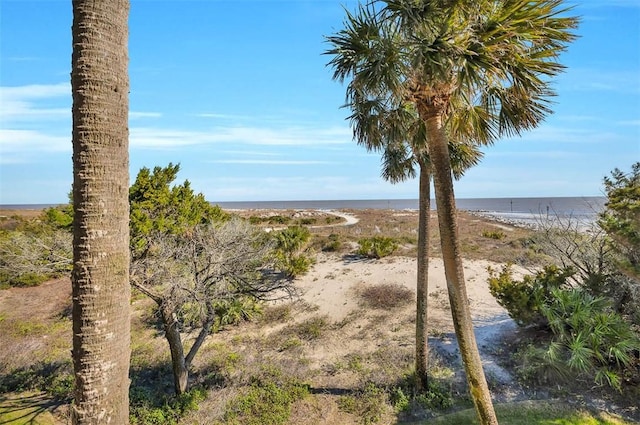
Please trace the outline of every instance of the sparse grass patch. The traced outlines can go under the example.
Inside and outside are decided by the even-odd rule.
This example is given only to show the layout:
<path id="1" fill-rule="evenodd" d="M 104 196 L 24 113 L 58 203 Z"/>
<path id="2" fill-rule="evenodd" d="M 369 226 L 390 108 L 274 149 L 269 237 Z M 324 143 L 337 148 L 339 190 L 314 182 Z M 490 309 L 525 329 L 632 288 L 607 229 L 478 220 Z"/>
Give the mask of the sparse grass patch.
<path id="1" fill-rule="evenodd" d="M 73 378 L 70 361 L 64 362 L 40 362 L 29 366 L 16 369 L 10 371 L 6 374 L 0 375 L 0 393 L 39 391 L 45 392 L 52 398 L 58 400 L 70 400 L 73 388 Z"/>
<path id="2" fill-rule="evenodd" d="M 379 285 L 366 286 L 359 289 L 359 295 L 362 302 L 367 307 L 379 309 L 390 309 L 404 306 L 414 302 L 415 297 L 413 291 L 401 285 L 395 284 L 377 284 Z"/>
<path id="3" fill-rule="evenodd" d="M 309 319 L 296 325 L 296 331 L 295 331 L 299 338 L 309 341 L 314 340 L 319 338 L 328 327 L 328 322 L 325 316 L 318 316 Z"/>
<path id="4" fill-rule="evenodd" d="M 292 319 L 292 308 L 291 304 L 286 304 L 272 305 L 265 308 L 260 318 L 260 322 L 265 324 L 269 324 L 282 323 L 287 322 Z"/>
<path id="5" fill-rule="evenodd" d="M 633 423 L 606 413 L 594 413 L 569 406 L 558 402 L 540 401 L 526 401 L 522 402 L 501 404 L 495 405 L 497 417 L 501 425 L 629 425 Z M 424 422 L 424 424 L 435 425 L 471 425 L 478 424 L 474 408 L 449 414 Z"/>
<path id="6" fill-rule="evenodd" d="M 340 410 L 354 415 L 360 419 L 360 423 L 367 425 L 378 423 L 382 418 L 387 409 L 388 403 L 388 397 L 384 390 L 370 383 L 366 385 L 364 389 L 354 394 L 347 395 L 339 397 L 338 404 Z"/>

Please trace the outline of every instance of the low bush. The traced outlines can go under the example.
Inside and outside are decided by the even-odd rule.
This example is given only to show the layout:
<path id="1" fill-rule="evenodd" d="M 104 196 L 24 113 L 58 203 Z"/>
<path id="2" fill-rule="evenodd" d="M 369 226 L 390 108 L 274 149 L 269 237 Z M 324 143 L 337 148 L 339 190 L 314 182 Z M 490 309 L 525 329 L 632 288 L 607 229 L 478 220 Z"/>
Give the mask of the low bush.
<path id="1" fill-rule="evenodd" d="M 499 231 L 492 231 L 486 230 L 482 232 L 482 236 L 489 239 L 501 240 L 505 238 L 506 236 L 505 232 Z"/>
<path id="2" fill-rule="evenodd" d="M 621 391 L 622 375 L 633 370 L 639 364 L 635 354 L 640 350 L 640 342 L 628 323 L 617 313 L 613 311 L 610 303 L 606 298 L 593 296 L 582 289 L 573 288 L 568 290 L 553 289 L 551 300 L 542 306 L 541 310 L 554 335 L 546 352 L 546 357 L 549 362 L 567 366 L 570 371 L 577 375 L 591 375 L 595 372 L 594 381 L 599 385 L 607 385 Z"/>
<path id="3" fill-rule="evenodd" d="M 358 241 L 359 247 L 357 253 L 366 257 L 379 259 L 391 255 L 398 248 L 398 244 L 393 238 L 381 236 L 377 236 L 369 238 L 363 238 Z"/>
<path id="4" fill-rule="evenodd" d="M 322 248 L 322 251 L 327 252 L 336 252 L 340 250 L 342 246 L 342 242 L 340 236 L 341 235 L 333 234 L 328 235 L 328 239 Z"/>
<path id="5" fill-rule="evenodd" d="M 566 281 L 574 274 L 571 268 L 561 269 L 549 265 L 533 276 L 524 276 L 520 282 L 512 278 L 510 267 L 506 265 L 498 275 L 491 269 L 489 283 L 491 292 L 519 325 L 536 325 L 551 331 L 550 337 L 542 343 L 542 347 L 529 346 L 522 357 L 524 374 L 528 376 L 544 377 L 550 381 L 566 379 L 572 376 L 590 377 L 598 385 L 608 385 L 620 391 L 624 375 L 638 373 L 636 353 L 640 350 L 640 342 L 630 326 L 619 313 L 615 312 L 609 299 L 592 295 L 586 288 L 572 286 Z"/>
<path id="6" fill-rule="evenodd" d="M 278 266 L 287 277 L 292 278 L 306 273 L 314 263 L 314 259 L 307 254 L 306 249 L 310 239 L 311 235 L 307 228 L 298 226 L 292 226 L 287 228 L 273 233 L 272 237 L 275 242 L 275 247 L 277 262 Z"/>
<path id="7" fill-rule="evenodd" d="M 533 275 L 526 275 L 519 281 L 513 278 L 511 265 L 505 265 L 499 274 L 489 266 L 489 286 L 491 294 L 495 297 L 499 304 L 505 308 L 513 320 L 521 326 L 533 325 L 546 326 L 546 320 L 541 311 L 541 306 L 551 300 L 551 290 L 567 286 L 567 279 L 574 274 L 572 269 L 561 269 L 552 265 L 547 266 L 541 271 Z"/>
<path id="8" fill-rule="evenodd" d="M 309 396 L 309 386 L 294 378 L 285 376 L 279 369 L 264 370 L 259 376 L 254 376 L 248 389 L 242 394 L 227 404 L 224 417 L 226 424 L 259 425 L 267 424 L 274 425 L 287 424 L 290 416 L 292 404 Z"/>
<path id="9" fill-rule="evenodd" d="M 381 420 L 384 413 L 388 401 L 388 397 L 384 389 L 370 383 L 362 391 L 358 391 L 357 394 L 341 396 L 338 400 L 338 405 L 341 410 L 359 417 L 363 425 L 375 424 Z"/>
<path id="10" fill-rule="evenodd" d="M 189 412 L 198 409 L 199 403 L 205 399 L 207 394 L 206 390 L 202 388 L 194 388 L 189 391 L 178 396 L 170 397 L 166 396 L 159 399 L 138 388 L 133 388 L 130 392 L 130 414 L 129 419 L 131 425 L 173 425 L 178 424 L 180 419 Z"/>

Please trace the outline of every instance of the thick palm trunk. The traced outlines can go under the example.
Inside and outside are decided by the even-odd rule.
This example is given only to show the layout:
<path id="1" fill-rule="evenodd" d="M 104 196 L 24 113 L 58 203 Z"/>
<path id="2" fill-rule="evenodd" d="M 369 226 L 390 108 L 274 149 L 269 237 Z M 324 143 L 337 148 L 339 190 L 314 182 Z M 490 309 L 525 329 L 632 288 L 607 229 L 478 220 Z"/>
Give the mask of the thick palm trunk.
<path id="1" fill-rule="evenodd" d="M 177 325 L 178 323 L 172 308 L 161 305 L 160 310 L 161 316 L 163 323 L 166 338 L 170 348 L 174 381 L 174 390 L 177 395 L 183 394 L 188 388 L 188 368 L 184 354 L 184 350 L 180 333 Z"/>
<path id="2" fill-rule="evenodd" d="M 72 288 L 73 292 L 73 362 L 75 379 L 74 400 L 71 409 L 72 424 L 126 424 L 130 420 L 128 407 L 130 344 L 129 287 L 128 118 L 128 57 L 127 50 L 129 1 L 125 0 L 78 1 L 73 1 L 73 47 L 71 80 L 73 97 L 73 187 L 74 224 Z"/>
<path id="3" fill-rule="evenodd" d="M 429 151 L 434 178 L 435 192 L 442 250 L 446 278 L 455 331 L 467 377 L 470 391 L 481 425 L 497 425 L 498 423 L 492 403 L 491 396 L 484 373 L 473 329 L 463 270 L 462 260 L 459 247 L 454 192 L 449 153 L 441 115 L 436 114 L 425 117 L 427 127 Z"/>
<path id="4" fill-rule="evenodd" d="M 416 373 L 418 389 L 426 389 L 428 384 L 428 331 L 427 327 L 428 295 L 429 240 L 430 198 L 430 188 L 431 172 L 429 166 L 420 160 L 419 191 L 419 219 L 417 257 L 417 278 L 416 327 Z"/>

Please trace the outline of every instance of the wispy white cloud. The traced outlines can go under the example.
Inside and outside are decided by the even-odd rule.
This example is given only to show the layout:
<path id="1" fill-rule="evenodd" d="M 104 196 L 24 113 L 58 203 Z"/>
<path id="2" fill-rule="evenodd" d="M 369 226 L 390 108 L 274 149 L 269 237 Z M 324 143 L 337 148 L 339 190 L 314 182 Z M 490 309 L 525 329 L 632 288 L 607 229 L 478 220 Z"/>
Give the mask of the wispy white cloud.
<path id="1" fill-rule="evenodd" d="M 638 70 L 616 70 L 581 68 L 570 68 L 567 72 L 560 77 L 563 81 L 563 86 L 566 90 L 585 91 L 593 91 L 600 92 L 604 91 L 628 94 L 640 93 L 640 81 L 638 78 Z"/>
<path id="2" fill-rule="evenodd" d="M 415 181 L 410 181 L 395 185 L 390 184 L 377 176 L 361 176 L 326 176 L 304 177 L 273 177 L 257 180 L 250 178 L 237 178 L 223 177 L 211 179 L 190 179 L 194 190 L 202 192 L 209 201 L 216 202 L 253 200 L 257 199 L 273 201 L 295 199 L 301 200 L 310 199 L 316 200 L 351 199 L 417 198 L 417 185 Z"/>
<path id="3" fill-rule="evenodd" d="M 629 126 L 640 126 L 640 119 L 636 120 L 621 121 L 617 122 L 618 125 Z"/>
<path id="4" fill-rule="evenodd" d="M 70 84 L 65 82 L 66 83 L 51 84 L 47 85 L 39 84 L 20 86 L 6 86 L 0 87 L 0 98 L 4 100 L 10 100 L 37 99 L 63 96 L 67 96 L 71 97 L 71 88 Z"/>
<path id="5" fill-rule="evenodd" d="M 56 120 L 71 119 L 71 90 L 69 82 L 50 85 L 32 85 L 9 87 L 5 86 L 0 88 L 0 119 L 3 123 L 3 127 L 8 127 L 10 123 L 41 120 Z M 54 99 L 55 106 L 52 106 L 47 100 Z M 65 107 L 60 106 L 61 103 Z"/>
<path id="6" fill-rule="evenodd" d="M 162 113 L 158 112 L 144 112 L 130 111 L 129 114 L 129 119 L 135 120 L 133 119 L 153 118 L 158 118 L 162 117 Z"/>
<path id="7" fill-rule="evenodd" d="M 547 143 L 584 143 L 588 144 L 601 143 L 609 143 L 621 141 L 625 139 L 623 135 L 610 131 L 598 131 L 591 128 L 561 127 L 550 125 L 543 125 L 529 132 L 523 133 L 521 137 L 517 137 L 506 139 L 510 141 L 522 141 L 530 143 L 542 142 Z"/>
<path id="8" fill-rule="evenodd" d="M 9 164 L 33 162 L 34 158 L 41 156 L 43 152 L 47 153 L 58 152 L 71 152 L 72 148 L 71 139 L 71 133 L 67 136 L 58 136 L 44 133 L 40 131 L 30 130 L 16 130 L 0 128 L 0 154 L 0 163 L 5 164 Z"/>
<path id="9" fill-rule="evenodd" d="M 130 141 L 132 147 L 151 149 L 157 148 L 164 149 L 178 148 L 187 146 L 232 143 L 237 144 L 275 146 L 318 146 L 351 143 L 351 131 L 345 127 L 314 128 L 296 127 L 280 128 L 254 127 L 224 127 L 214 128 L 209 131 L 195 131 L 168 129 L 160 129 L 147 127 L 131 128 Z"/>
<path id="10" fill-rule="evenodd" d="M 302 165 L 325 164 L 336 164 L 335 162 L 314 160 L 271 160 L 249 159 L 226 159 L 222 160 L 215 160 L 209 161 L 210 163 L 231 164 L 245 164 L 268 165 Z"/>

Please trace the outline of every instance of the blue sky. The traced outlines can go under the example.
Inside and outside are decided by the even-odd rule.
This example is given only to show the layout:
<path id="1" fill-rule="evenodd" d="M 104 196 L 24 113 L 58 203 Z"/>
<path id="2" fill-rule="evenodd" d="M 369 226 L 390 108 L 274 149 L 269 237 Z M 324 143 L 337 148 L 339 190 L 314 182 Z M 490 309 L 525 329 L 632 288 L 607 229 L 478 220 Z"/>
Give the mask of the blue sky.
<path id="1" fill-rule="evenodd" d="M 238 201 L 417 198 L 417 180 L 391 186 L 380 178 L 380 158 L 353 143 L 343 104 L 345 87 L 331 79 L 324 37 L 342 29 L 345 7 L 353 11 L 356 1 L 310 0 L 165 0 L 131 0 L 130 22 L 130 159 L 132 180 L 141 167 L 181 163 L 180 181 L 187 179 L 211 201 Z M 487 149 L 484 160 L 456 184 L 456 195 L 461 198 L 560 196 L 602 196 L 602 178 L 616 167 L 626 170 L 640 158 L 640 0 L 585 0 L 574 3 L 576 14 L 582 17 L 578 39 L 560 59 L 569 68 L 556 82 L 555 112 L 538 128 L 516 139 L 502 140 Z M 65 203 L 72 179 L 71 146 L 71 97 L 69 81 L 71 54 L 71 0 L 0 0 L 0 204 Z"/>

